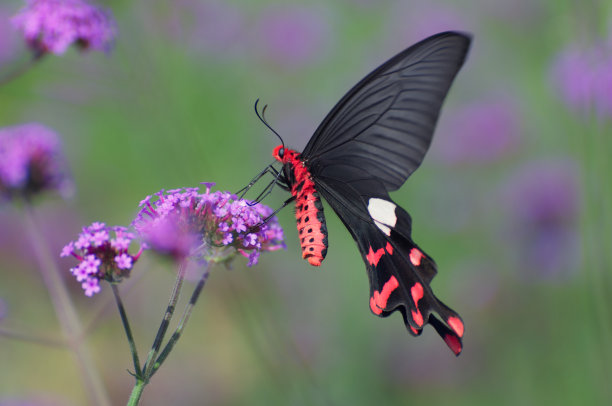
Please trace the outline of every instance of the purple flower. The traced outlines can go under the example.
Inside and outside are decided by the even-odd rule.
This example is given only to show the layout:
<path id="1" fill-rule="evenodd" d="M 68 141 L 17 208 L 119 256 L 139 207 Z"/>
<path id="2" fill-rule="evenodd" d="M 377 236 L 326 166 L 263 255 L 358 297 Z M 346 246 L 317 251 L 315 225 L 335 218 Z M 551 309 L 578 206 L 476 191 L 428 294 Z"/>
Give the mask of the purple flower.
<path id="1" fill-rule="evenodd" d="M 90 297 L 97 293 L 99 293 L 101 289 L 99 285 L 99 280 L 96 278 L 88 278 L 86 281 L 81 284 L 82 287 L 86 296 Z"/>
<path id="2" fill-rule="evenodd" d="M 132 268 L 142 252 L 142 247 L 135 256 L 128 253 L 129 246 L 135 235 L 128 232 L 126 228 L 117 226 L 113 227 L 107 226 L 103 223 L 94 223 L 88 227 L 84 227 L 76 242 L 70 241 L 62 250 L 60 256 L 65 257 L 71 255 L 80 261 L 78 265 L 70 270 L 81 285 L 87 296 L 91 296 L 100 291 L 99 281 L 104 280 L 114 283 L 120 282 L 125 277 L 129 277 Z M 115 234 L 115 238 L 110 238 L 111 232 Z"/>
<path id="3" fill-rule="evenodd" d="M 77 280 L 78 282 L 82 282 L 83 281 L 89 277 L 89 273 L 87 267 L 82 264 L 84 263 L 80 263 L 77 267 L 71 269 L 70 271 Z"/>
<path id="4" fill-rule="evenodd" d="M 507 231 L 504 240 L 508 242 L 508 249 L 518 269 L 528 273 L 529 277 L 536 276 L 543 278 L 556 278 L 568 275 L 577 269 L 580 258 L 580 250 L 579 237 L 577 229 L 580 204 L 577 167 L 572 161 L 558 159 L 554 160 L 532 162 L 523 166 L 505 183 L 501 196 L 508 220 Z"/>
<path id="5" fill-rule="evenodd" d="M 53 131 L 39 124 L 32 123 L 15 126 L 0 128 L 0 197 L 7 199 L 17 196 L 29 198 L 45 190 L 56 190 L 66 197 L 72 192 L 72 184 L 66 173 L 66 163 L 60 149 L 61 145 L 58 137 Z"/>
<path id="6" fill-rule="evenodd" d="M 251 267 L 252 266 L 257 265 L 260 254 L 260 252 L 258 251 L 252 251 L 248 256 L 248 261 L 247 266 Z"/>
<path id="7" fill-rule="evenodd" d="M 232 224 L 233 227 L 236 232 L 241 233 L 247 231 L 247 227 L 244 219 L 239 217 L 237 217 L 233 219 Z"/>
<path id="8" fill-rule="evenodd" d="M 259 34 L 253 37 L 257 39 L 257 46 L 263 47 L 262 52 L 266 59 L 283 66 L 296 67 L 315 61 L 323 54 L 333 37 L 325 10 L 310 6 L 285 5 L 283 6 L 275 5 L 262 11 L 262 16 L 257 28 Z"/>
<path id="9" fill-rule="evenodd" d="M 243 243 L 245 247 L 251 246 L 255 246 L 256 245 L 258 240 L 256 235 L 252 233 L 248 233 L 244 239 Z"/>
<path id="10" fill-rule="evenodd" d="M 98 247 L 105 243 L 109 241 L 109 235 L 107 230 L 103 230 L 99 231 L 96 231 L 93 235 L 92 241 L 94 246 Z"/>
<path id="11" fill-rule="evenodd" d="M 520 143 L 521 134 L 520 117 L 518 103 L 507 97 L 492 97 L 462 106 L 450 111 L 442 118 L 437 136 L 443 140 L 434 151 L 435 156 L 440 160 L 450 165 L 465 164 L 486 164 L 500 160 L 517 149 Z"/>
<path id="12" fill-rule="evenodd" d="M 90 4 L 84 0 L 26 0 L 27 4 L 19 13 L 12 18 L 12 22 L 16 29 L 22 32 L 29 46 L 36 52 L 41 54 L 46 53 L 63 54 L 70 45 L 75 44 L 82 50 L 92 49 L 103 51 L 109 51 L 116 35 L 116 26 L 110 12 Z"/>
<path id="13" fill-rule="evenodd" d="M 226 233 L 223 238 L 222 243 L 224 245 L 228 245 L 232 243 L 233 239 L 233 235 L 230 233 Z"/>
<path id="14" fill-rule="evenodd" d="M 65 246 L 64 246 L 60 254 L 60 257 L 66 257 L 71 255 L 75 248 L 75 243 L 71 241 Z"/>
<path id="15" fill-rule="evenodd" d="M 129 255 L 125 253 L 122 254 L 117 256 L 114 259 L 119 269 L 131 269 L 133 264 L 133 258 Z"/>
<path id="16" fill-rule="evenodd" d="M 567 106 L 578 113 L 586 115 L 594 110 L 600 116 L 612 117 L 612 38 L 606 41 L 601 41 L 591 46 L 572 44 L 558 54 L 554 62 L 551 71 L 553 85 Z"/>
<path id="17" fill-rule="evenodd" d="M 84 269 L 87 274 L 91 274 L 92 275 L 97 273 L 102 262 L 95 255 L 91 254 L 86 256 L 85 256 L 80 266 Z"/>
<path id="18" fill-rule="evenodd" d="M 249 206 L 249 202 L 241 200 L 236 196 L 228 192 L 210 192 L 211 185 L 207 184 L 204 194 L 197 189 L 189 188 L 157 192 L 152 198 L 143 200 L 140 210 L 132 224 L 140 235 L 146 247 L 171 256 L 179 260 L 189 257 L 204 261 L 227 261 L 237 252 L 248 258 L 250 266 L 256 263 L 254 252 L 271 251 L 284 247 L 282 229 L 274 217 L 264 224 L 263 221 L 273 210 L 260 204 Z"/>

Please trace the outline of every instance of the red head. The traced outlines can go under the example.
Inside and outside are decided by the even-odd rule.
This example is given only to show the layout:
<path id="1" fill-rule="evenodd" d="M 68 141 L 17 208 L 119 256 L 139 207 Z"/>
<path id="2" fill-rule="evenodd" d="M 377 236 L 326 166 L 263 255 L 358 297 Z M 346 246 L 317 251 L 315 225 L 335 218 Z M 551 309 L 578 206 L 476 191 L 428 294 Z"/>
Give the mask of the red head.
<path id="1" fill-rule="evenodd" d="M 284 154 L 284 147 L 283 145 L 279 145 L 275 147 L 272 154 L 275 159 L 281 162 L 283 162 Z"/>
<path id="2" fill-rule="evenodd" d="M 284 164 L 290 162 L 294 162 L 299 155 L 293 150 L 286 148 L 282 145 L 277 145 L 274 149 L 272 154 L 275 159 Z"/>

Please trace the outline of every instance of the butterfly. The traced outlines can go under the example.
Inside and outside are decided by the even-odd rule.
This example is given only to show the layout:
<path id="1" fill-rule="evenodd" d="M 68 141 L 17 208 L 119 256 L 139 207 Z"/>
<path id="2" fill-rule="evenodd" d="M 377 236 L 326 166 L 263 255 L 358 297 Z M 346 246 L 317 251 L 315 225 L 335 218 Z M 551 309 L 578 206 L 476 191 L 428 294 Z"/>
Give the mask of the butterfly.
<path id="1" fill-rule="evenodd" d="M 291 196 L 283 205 L 295 200 L 297 225 L 303 258 L 315 266 L 320 266 L 327 253 L 327 231 L 321 198 L 325 200 L 342 221 L 356 242 L 367 269 L 370 286 L 369 307 L 376 316 L 385 317 L 399 310 L 410 335 L 419 336 L 426 324 L 432 325 L 456 356 L 461 353 L 464 327 L 461 317 L 435 296 L 429 284 L 438 271 L 435 262 L 411 238 L 411 216 L 391 199 L 388 192 L 397 190 L 420 165 L 430 145 L 442 104 L 452 82 L 465 60 L 472 38 L 460 32 L 443 32 L 424 39 L 388 60 L 356 84 L 335 106 L 318 127 L 301 153 L 281 145 L 273 150 L 273 157 L 283 165 L 280 171 L 268 167 L 276 176 L 274 183 L 291 192 Z"/>

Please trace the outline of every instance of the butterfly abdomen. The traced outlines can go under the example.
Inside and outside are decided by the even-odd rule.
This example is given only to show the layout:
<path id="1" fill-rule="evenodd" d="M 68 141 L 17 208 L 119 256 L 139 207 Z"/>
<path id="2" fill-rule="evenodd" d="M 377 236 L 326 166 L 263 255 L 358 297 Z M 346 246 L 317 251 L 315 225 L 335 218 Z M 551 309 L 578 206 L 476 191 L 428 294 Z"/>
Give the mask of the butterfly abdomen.
<path id="1" fill-rule="evenodd" d="M 321 201 L 317 192 L 313 190 L 308 190 L 304 193 L 298 193 L 296 203 L 296 216 L 298 233 L 302 250 L 302 257 L 308 261 L 312 266 L 320 266 L 326 255 L 328 246 L 326 225 Z"/>
<path id="2" fill-rule="evenodd" d="M 297 228 L 302 251 L 302 257 L 314 266 L 320 266 L 326 255 L 328 246 L 327 230 L 321 200 L 316 190 L 309 171 L 299 154 L 288 148 L 282 148 L 282 157 L 279 153 L 281 145 L 274 150 L 273 156 L 284 164 L 288 182 L 291 188 L 291 194 L 296 198 L 296 214 Z"/>

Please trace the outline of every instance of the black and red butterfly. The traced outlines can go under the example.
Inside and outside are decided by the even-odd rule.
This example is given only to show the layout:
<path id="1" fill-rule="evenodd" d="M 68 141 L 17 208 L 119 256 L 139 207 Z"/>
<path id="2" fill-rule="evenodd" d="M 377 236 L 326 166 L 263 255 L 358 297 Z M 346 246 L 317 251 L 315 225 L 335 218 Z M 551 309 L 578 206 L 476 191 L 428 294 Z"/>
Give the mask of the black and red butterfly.
<path id="1" fill-rule="evenodd" d="M 420 335 L 425 324 L 431 324 L 457 356 L 462 350 L 463 323 L 460 316 L 435 297 L 430 284 L 437 271 L 435 262 L 411 240 L 411 216 L 391 200 L 388 193 L 399 188 L 421 163 L 430 145 L 442 104 L 454 78 L 464 62 L 471 40 L 469 36 L 455 32 L 444 32 L 429 37 L 398 54 L 367 75 L 340 100 L 323 121 L 301 154 L 280 144 L 273 151 L 274 158 L 283 164 L 280 173 L 269 167 L 276 175 L 275 183 L 290 191 L 292 196 L 283 206 L 295 199 L 297 224 L 303 257 L 312 265 L 320 266 L 327 252 L 327 231 L 320 196 L 324 198 L 340 218 L 357 243 L 366 266 L 370 284 L 370 310 L 377 315 L 384 318 L 399 309 L 410 334 Z"/>

